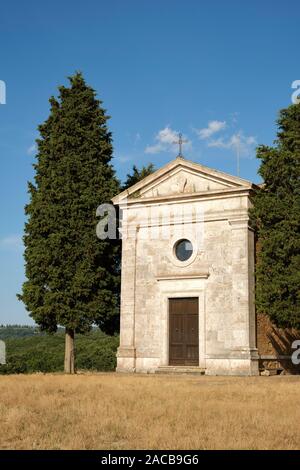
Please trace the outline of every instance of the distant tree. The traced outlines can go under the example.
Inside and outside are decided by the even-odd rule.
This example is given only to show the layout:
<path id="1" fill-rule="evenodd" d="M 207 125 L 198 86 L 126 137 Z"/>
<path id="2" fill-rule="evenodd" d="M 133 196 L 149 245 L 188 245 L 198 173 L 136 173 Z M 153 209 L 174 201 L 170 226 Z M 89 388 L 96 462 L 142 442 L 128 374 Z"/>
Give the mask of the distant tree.
<path id="1" fill-rule="evenodd" d="M 118 193 L 119 185 L 110 162 L 112 157 L 112 138 L 107 126 L 108 117 L 101 106 L 102 102 L 96 99 L 94 90 L 86 84 L 81 72 L 69 77 L 70 87 L 60 86 L 58 100 L 51 96 L 50 103 L 51 107 L 48 119 L 39 127 L 38 152 L 34 166 L 35 172 L 35 183 L 29 183 L 30 203 L 24 208 L 28 219 L 25 228 L 25 244 L 26 280 L 19 298 L 24 302 L 31 316 L 43 331 L 56 332 L 58 325 L 65 326 L 65 372 L 74 374 L 74 334 L 88 332 L 94 322 L 104 331 L 111 333 L 115 331 L 118 320 L 119 271 L 118 273 L 119 242 L 111 240 L 99 240 L 96 236 L 96 209 L 102 203 L 108 203 L 112 197 Z"/>
<path id="2" fill-rule="evenodd" d="M 261 161 L 259 172 L 263 179 L 264 183 L 263 189 L 258 192 L 254 200 L 254 208 L 252 212 L 258 235 L 259 247 L 256 275 L 257 286 L 256 295 L 258 311 L 268 314 L 273 322 L 278 326 L 300 328 L 300 170 L 300 103 L 281 110 L 278 121 L 278 137 L 274 147 L 262 146 L 258 147 L 257 156 Z"/>
<path id="3" fill-rule="evenodd" d="M 151 163 L 146 166 L 143 166 L 140 170 L 134 165 L 132 169 L 132 173 L 127 175 L 126 181 L 124 183 L 122 189 L 124 190 L 135 184 L 151 174 L 155 171 L 155 166 Z"/>

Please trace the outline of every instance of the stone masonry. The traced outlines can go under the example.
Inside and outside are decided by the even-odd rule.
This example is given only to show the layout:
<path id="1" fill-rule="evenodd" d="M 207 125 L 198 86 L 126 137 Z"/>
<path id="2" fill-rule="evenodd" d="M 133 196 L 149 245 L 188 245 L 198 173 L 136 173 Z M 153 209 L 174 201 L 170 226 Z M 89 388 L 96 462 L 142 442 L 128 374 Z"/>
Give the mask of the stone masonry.
<path id="1" fill-rule="evenodd" d="M 169 298 L 197 297 L 199 308 L 198 316 L 199 326 L 199 368 L 209 375 L 227 374 L 232 375 L 258 375 L 258 355 L 256 347 L 254 296 L 254 235 L 249 225 L 248 211 L 251 204 L 251 196 L 254 186 L 251 182 L 226 174 L 178 157 L 162 168 L 114 198 L 113 202 L 121 208 L 123 221 L 120 347 L 117 354 L 117 372 L 156 372 L 160 367 L 169 367 Z M 176 258 L 174 248 L 179 239 L 187 239 L 192 243 L 193 251 L 189 259 L 181 261 Z"/>

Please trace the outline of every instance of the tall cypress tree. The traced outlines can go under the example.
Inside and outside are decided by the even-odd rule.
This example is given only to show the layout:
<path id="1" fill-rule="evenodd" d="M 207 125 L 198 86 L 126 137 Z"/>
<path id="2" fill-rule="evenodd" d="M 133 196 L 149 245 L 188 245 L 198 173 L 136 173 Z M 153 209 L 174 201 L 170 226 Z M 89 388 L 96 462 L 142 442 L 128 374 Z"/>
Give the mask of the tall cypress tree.
<path id="1" fill-rule="evenodd" d="M 102 102 L 96 99 L 94 90 L 86 84 L 81 72 L 69 77 L 70 87 L 60 86 L 58 100 L 51 96 L 50 103 L 51 107 L 48 119 L 39 127 L 40 137 L 37 141 L 38 151 L 35 165 L 35 183 L 29 183 L 30 203 L 24 208 L 28 219 L 25 225 L 25 242 L 26 281 L 19 296 L 35 321 L 44 331 L 55 332 L 58 325 L 64 326 L 66 331 L 65 372 L 74 373 L 74 335 L 78 332 L 87 332 L 95 322 L 104 331 L 111 333 L 115 330 L 118 320 L 119 271 L 119 242 L 112 240 L 99 240 L 96 235 L 96 208 L 103 203 L 107 203 L 119 190 L 119 185 L 110 162 L 112 157 L 112 138 L 107 126 L 108 117 L 102 107 Z"/>
<path id="2" fill-rule="evenodd" d="M 151 163 L 146 166 L 143 166 L 140 170 L 135 166 L 137 165 L 133 165 L 132 169 L 132 173 L 127 175 L 126 179 L 122 187 L 122 191 L 123 190 L 127 189 L 143 179 L 151 174 L 155 171 L 155 168 L 153 163 Z"/>
<path id="3" fill-rule="evenodd" d="M 300 104 L 296 104 L 280 111 L 278 122 L 278 137 L 274 147 L 260 146 L 257 152 L 257 156 L 261 161 L 259 172 L 264 182 L 264 188 L 255 195 L 253 215 L 256 225 L 260 247 L 259 251 L 256 271 L 257 281 L 256 295 L 258 310 L 269 315 L 271 319 L 277 326 L 300 328 L 300 170 Z"/>

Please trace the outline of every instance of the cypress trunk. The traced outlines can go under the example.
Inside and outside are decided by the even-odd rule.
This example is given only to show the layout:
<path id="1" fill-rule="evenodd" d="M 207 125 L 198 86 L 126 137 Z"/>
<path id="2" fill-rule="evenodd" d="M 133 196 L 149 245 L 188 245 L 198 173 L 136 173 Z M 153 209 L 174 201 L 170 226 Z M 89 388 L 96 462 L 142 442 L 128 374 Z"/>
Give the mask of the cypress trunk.
<path id="1" fill-rule="evenodd" d="M 73 329 L 66 328 L 65 333 L 65 351 L 64 368 L 64 372 L 68 374 L 74 374 L 75 372 L 75 344 L 74 340 L 75 334 Z"/>

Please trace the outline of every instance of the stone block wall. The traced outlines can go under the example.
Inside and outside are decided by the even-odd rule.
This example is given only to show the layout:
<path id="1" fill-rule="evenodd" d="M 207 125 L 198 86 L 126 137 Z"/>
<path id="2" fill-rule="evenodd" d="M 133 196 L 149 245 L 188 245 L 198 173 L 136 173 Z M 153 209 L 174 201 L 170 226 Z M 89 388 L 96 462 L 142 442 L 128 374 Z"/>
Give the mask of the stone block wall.
<path id="1" fill-rule="evenodd" d="M 167 296 L 201 296 L 199 316 L 201 322 L 199 347 L 203 349 L 203 361 L 208 374 L 252 375 L 257 373 L 253 280 L 253 264 L 251 260 L 254 256 L 253 234 L 248 225 L 248 197 L 246 196 L 204 201 L 189 201 L 190 219 L 183 227 L 173 219 L 170 222 L 171 237 L 165 239 L 160 235 L 153 241 L 148 232 L 154 228 L 145 222 L 145 218 L 152 205 L 146 204 L 135 209 L 135 220 L 129 215 L 127 219 L 133 236 L 123 241 L 122 270 L 121 343 L 118 354 L 118 370 L 130 370 L 140 372 L 153 372 L 160 366 L 168 366 L 167 351 L 168 332 L 167 327 Z M 173 248 L 175 241 L 183 237 L 191 239 L 195 250 L 195 257 L 185 264 L 179 263 L 174 259 Z M 195 230 L 203 231 L 203 237 L 200 243 L 196 241 Z M 200 204 L 203 208 L 204 220 L 198 220 Z M 164 205 L 160 204 L 160 210 L 164 210 Z M 158 220 L 158 230 L 162 229 Z"/>

